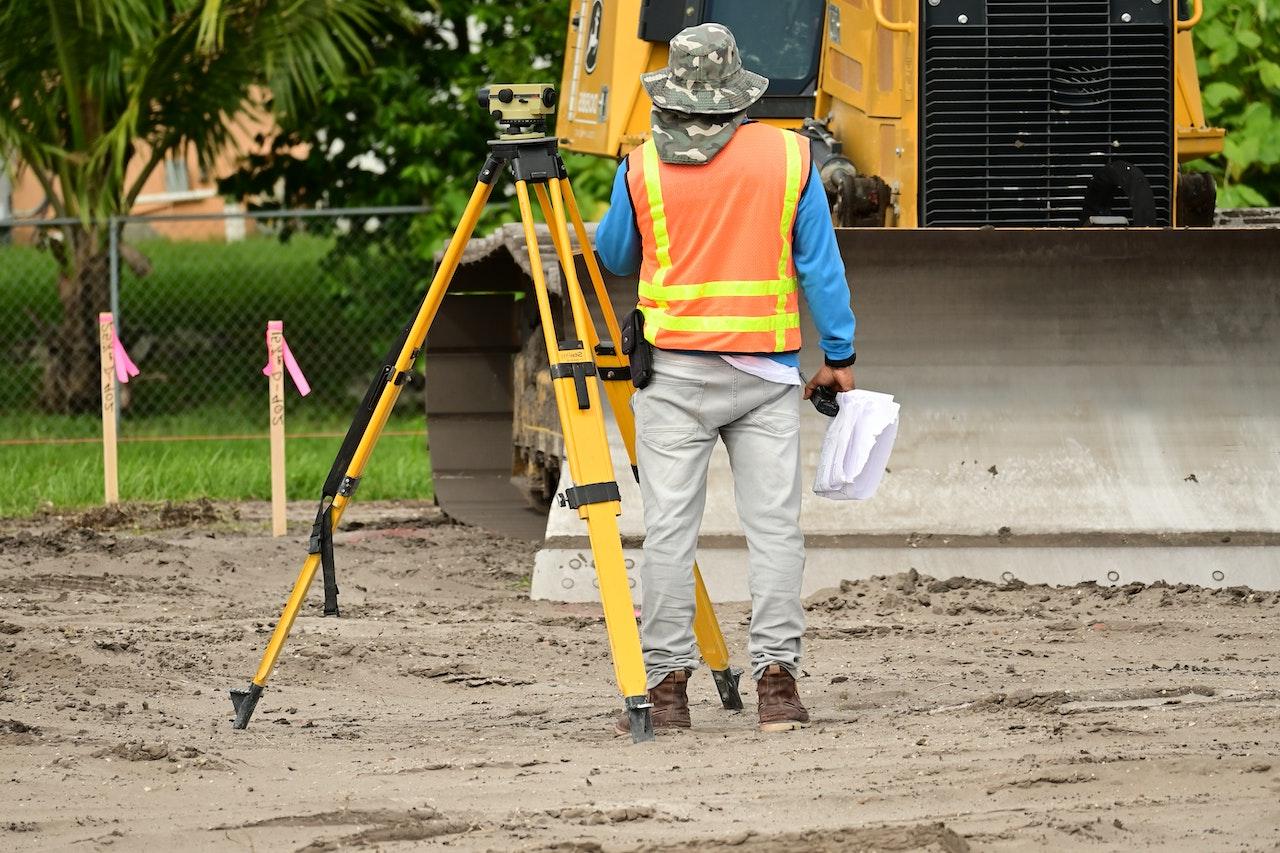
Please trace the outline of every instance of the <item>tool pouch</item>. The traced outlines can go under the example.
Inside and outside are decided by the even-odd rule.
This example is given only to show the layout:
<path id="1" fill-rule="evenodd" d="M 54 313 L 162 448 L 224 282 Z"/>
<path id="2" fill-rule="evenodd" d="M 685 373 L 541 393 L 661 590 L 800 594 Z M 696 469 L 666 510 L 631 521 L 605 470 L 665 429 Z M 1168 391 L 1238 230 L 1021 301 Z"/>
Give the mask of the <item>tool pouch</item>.
<path id="1" fill-rule="evenodd" d="M 653 346 L 644 337 L 644 316 L 638 308 L 631 311 L 624 319 L 621 331 L 622 335 L 621 349 L 624 354 L 628 356 L 633 384 L 638 389 L 647 387 L 653 375 Z"/>

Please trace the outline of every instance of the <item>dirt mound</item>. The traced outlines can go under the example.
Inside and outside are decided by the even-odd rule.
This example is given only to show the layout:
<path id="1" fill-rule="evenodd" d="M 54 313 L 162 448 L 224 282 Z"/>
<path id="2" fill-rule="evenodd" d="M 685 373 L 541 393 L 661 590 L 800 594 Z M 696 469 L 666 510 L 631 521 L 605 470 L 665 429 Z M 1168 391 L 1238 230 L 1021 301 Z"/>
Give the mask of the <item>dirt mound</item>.
<path id="1" fill-rule="evenodd" d="M 412 514 L 404 514 L 398 513 L 360 520 L 356 519 L 344 519 L 341 529 L 347 533 L 362 530 L 427 529 L 436 527 L 467 526 L 447 515 L 440 508 L 433 505 L 424 504 L 420 506 L 414 506 Z"/>
<path id="2" fill-rule="evenodd" d="M 138 530 L 156 530 L 231 522 L 240 519 L 239 511 L 233 506 L 220 506 L 207 499 L 202 498 L 194 501 L 153 503 L 145 502 L 133 502 L 93 508 L 78 512 L 69 513 L 49 511 L 36 517 L 42 520 L 57 523 L 68 529 L 86 529 L 96 531 L 105 531 L 125 529 Z"/>
<path id="3" fill-rule="evenodd" d="M 1044 691 L 1026 690 L 992 694 L 981 698 L 972 704 L 973 709 L 983 710 L 999 708 L 1051 712 L 1055 712 L 1065 705 L 1079 702 L 1102 703 L 1116 703 L 1128 700 L 1161 699 L 1189 696 L 1213 697 L 1216 691 L 1212 688 L 1201 685 L 1189 685 L 1163 688 L 1121 688 L 1074 692 L 1068 691 Z"/>
<path id="4" fill-rule="evenodd" d="M 663 817 L 653 806 L 622 806 L 610 808 L 603 808 L 591 806 L 573 806 L 545 811 L 544 815 L 553 819 L 581 825 L 603 825 L 613 823 L 619 823 Z"/>
<path id="5" fill-rule="evenodd" d="M 31 744 L 35 742 L 42 736 L 41 728 L 13 719 L 0 720 L 0 745 L 18 746 Z"/>
<path id="6" fill-rule="evenodd" d="M 968 853 L 972 849 L 965 839 L 942 823 L 921 824 L 812 831 L 771 835 L 759 835 L 749 832 L 721 839 L 700 839 L 677 845 L 648 846 L 637 848 L 638 851 L 679 850 L 729 850 L 778 853 L 863 853 L 867 851 L 927 851 L 931 853 Z"/>
<path id="7" fill-rule="evenodd" d="M 284 816 L 231 826 L 216 827 L 220 830 L 272 827 L 286 827 L 299 829 L 329 827 L 363 827 L 355 833 L 330 839 L 316 839 L 298 849 L 298 853 L 312 853 L 353 848 L 374 847 L 387 843 L 420 841 L 465 832 L 471 828 L 469 824 L 446 819 L 437 810 L 428 807 L 403 811 L 390 809 L 346 809 L 303 815 Z"/>
<path id="8" fill-rule="evenodd" d="M 1280 592 L 1259 592 L 1246 587 L 1207 588 L 1188 584 L 1139 583 L 1111 586 L 1088 582 L 1066 587 L 1028 584 L 1014 578 L 998 583 L 962 577 L 938 579 L 912 569 L 906 572 L 860 580 L 844 580 L 838 587 L 820 590 L 805 600 L 806 610 L 833 612 L 849 610 L 869 610 L 874 611 L 930 609 L 935 613 L 957 615 L 966 612 L 1000 615 L 1054 613 L 1082 603 L 1095 607 L 1125 606 L 1139 604 L 1155 607 L 1268 606 L 1280 603 Z"/>
<path id="9" fill-rule="evenodd" d="M 105 747 L 94 752 L 92 757 L 115 757 L 130 761 L 155 761 L 167 758 L 170 754 L 170 747 L 164 742 L 130 742 L 117 744 L 111 747 Z"/>
<path id="10" fill-rule="evenodd" d="M 208 755 L 194 746 L 173 746 L 163 741 L 143 741 L 131 740 L 99 748 L 91 753 L 91 757 L 110 761 L 118 759 L 130 762 L 163 762 L 167 772 L 174 773 L 186 767 L 207 770 L 220 770 L 227 769 L 227 764 Z"/>
<path id="11" fill-rule="evenodd" d="M 79 553 L 91 553 L 119 556 L 143 552 L 155 553 L 171 550 L 172 545 L 146 537 L 105 535 L 89 528 L 80 527 L 51 531 L 20 531 L 13 533 L 0 533 L 0 552 L 20 565 L 38 559 L 62 556 Z"/>

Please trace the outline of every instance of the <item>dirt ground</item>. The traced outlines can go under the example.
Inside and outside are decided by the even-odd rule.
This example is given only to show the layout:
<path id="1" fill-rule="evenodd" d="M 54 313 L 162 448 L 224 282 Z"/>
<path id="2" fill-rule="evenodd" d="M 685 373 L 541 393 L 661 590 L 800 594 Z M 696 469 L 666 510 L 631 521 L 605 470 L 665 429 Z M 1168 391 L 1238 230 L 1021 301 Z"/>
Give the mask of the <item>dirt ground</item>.
<path id="1" fill-rule="evenodd" d="M 611 851 L 673 849 L 765 851 L 1280 850 L 1280 594 L 1156 587 L 1003 587 L 902 574 L 829 589 L 810 598 L 803 695 L 816 722 L 803 732 L 762 736 L 754 727 L 754 686 L 744 677 L 749 712 L 731 716 L 720 709 L 708 673 L 697 672 L 691 684 L 694 728 L 638 747 L 609 733 L 618 706 L 602 621 L 593 607 L 528 601 L 533 546 L 449 523 L 428 507 L 357 505 L 337 541 L 343 619 L 320 619 L 318 582 L 248 731 L 232 732 L 227 688 L 247 685 L 303 556 L 308 506 L 298 505 L 293 535 L 276 541 L 266 533 L 265 507 L 195 504 L 0 523 L 0 849 L 255 850 L 419 849 Z M 718 609 L 737 660 L 745 658 L 746 605 Z"/>

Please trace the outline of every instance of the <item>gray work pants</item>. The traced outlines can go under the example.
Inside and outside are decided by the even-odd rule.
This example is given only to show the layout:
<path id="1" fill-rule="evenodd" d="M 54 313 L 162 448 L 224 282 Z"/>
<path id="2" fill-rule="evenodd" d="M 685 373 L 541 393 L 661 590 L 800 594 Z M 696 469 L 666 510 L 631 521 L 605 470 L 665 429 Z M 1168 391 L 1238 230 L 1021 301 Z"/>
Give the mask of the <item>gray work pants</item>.
<path id="1" fill-rule="evenodd" d="M 656 351 L 654 380 L 633 397 L 637 434 L 637 451 L 646 533 L 642 571 L 641 634 L 649 688 L 674 670 L 696 667 L 698 656 L 692 626 L 695 609 L 695 586 L 692 572 L 699 529 L 705 508 L 708 464 L 717 438 L 723 439 L 731 462 L 737 509 L 749 548 L 749 586 L 752 598 L 749 651 L 753 674 L 758 679 L 769 663 L 778 663 L 797 674 L 805 619 L 800 594 L 805 555 L 799 520 L 801 491 L 798 426 L 801 387 L 770 382 L 738 370 L 714 354 Z"/>

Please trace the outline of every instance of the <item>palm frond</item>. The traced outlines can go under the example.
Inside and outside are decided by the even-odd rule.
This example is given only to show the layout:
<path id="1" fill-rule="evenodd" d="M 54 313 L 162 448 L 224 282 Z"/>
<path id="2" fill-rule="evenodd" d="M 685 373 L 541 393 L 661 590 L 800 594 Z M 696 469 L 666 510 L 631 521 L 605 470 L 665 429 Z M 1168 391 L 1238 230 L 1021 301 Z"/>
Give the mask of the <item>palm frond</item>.
<path id="1" fill-rule="evenodd" d="M 160 158 L 151 155 L 125 187 L 126 174 L 140 146 L 161 152 L 192 146 L 206 164 L 231 144 L 233 126 L 258 89 L 268 89 L 277 108 L 294 111 L 313 103 L 351 68 L 369 62 L 368 41 L 387 17 L 402 15 L 399 0 L 49 0 L 36 4 L 0 5 L 0 102 L 12 106 L 0 115 L 0 148 L 13 151 L 46 183 L 59 186 L 64 207 L 88 218 L 122 211 Z"/>

